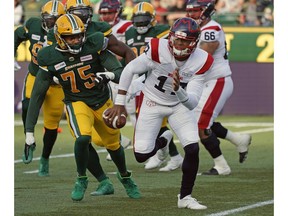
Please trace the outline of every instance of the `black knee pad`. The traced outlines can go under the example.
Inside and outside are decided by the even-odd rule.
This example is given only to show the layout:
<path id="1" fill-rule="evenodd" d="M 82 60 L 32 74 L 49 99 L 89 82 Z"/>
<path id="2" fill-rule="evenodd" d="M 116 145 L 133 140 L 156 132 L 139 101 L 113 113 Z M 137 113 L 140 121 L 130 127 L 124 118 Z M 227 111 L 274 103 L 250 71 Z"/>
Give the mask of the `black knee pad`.
<path id="1" fill-rule="evenodd" d="M 137 162 L 142 163 L 146 161 L 148 159 L 154 155 L 152 152 L 147 154 L 145 154 L 134 152 L 134 155 Z"/>
<path id="2" fill-rule="evenodd" d="M 213 122 L 213 126 L 212 124 L 211 129 L 216 136 L 220 138 L 225 139 L 226 136 L 228 131 L 225 127 L 224 128 L 220 122 Z"/>
<path id="3" fill-rule="evenodd" d="M 211 133 L 211 134 L 208 138 L 202 139 L 201 140 L 202 143 L 208 151 L 212 150 L 219 147 L 220 143 L 219 139 L 218 139 L 214 133 Z"/>
<path id="4" fill-rule="evenodd" d="M 199 144 L 197 143 L 191 143 L 193 144 L 189 144 L 184 147 L 185 155 L 192 155 L 196 153 L 197 155 L 199 152 Z"/>

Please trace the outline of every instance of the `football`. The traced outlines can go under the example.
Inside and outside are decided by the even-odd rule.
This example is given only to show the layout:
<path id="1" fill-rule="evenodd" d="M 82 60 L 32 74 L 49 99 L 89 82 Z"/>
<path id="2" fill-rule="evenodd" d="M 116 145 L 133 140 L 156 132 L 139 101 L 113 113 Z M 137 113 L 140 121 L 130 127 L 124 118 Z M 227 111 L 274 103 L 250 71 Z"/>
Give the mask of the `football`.
<path id="1" fill-rule="evenodd" d="M 109 114 L 110 108 L 106 109 L 103 113 L 102 118 L 103 116 L 103 120 L 108 127 L 115 129 L 119 129 L 125 126 L 126 122 L 126 115 L 122 114 L 121 115 L 119 120 L 118 121 L 118 116 L 114 116 L 116 117 L 112 120 L 109 120 L 107 116 Z"/>

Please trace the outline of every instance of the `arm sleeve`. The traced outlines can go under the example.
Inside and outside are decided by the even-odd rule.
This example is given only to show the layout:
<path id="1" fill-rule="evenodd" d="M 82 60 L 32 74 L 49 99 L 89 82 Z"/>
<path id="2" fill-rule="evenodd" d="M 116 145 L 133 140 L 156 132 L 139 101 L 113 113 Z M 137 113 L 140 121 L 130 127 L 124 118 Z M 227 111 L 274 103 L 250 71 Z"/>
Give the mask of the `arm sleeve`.
<path id="1" fill-rule="evenodd" d="M 185 106 L 190 110 L 192 110 L 198 105 L 203 89 L 204 82 L 205 76 L 204 74 L 200 75 L 195 75 L 192 79 L 188 84 L 186 88 L 186 92 L 181 86 L 178 91 L 175 92 L 178 98 L 184 106 Z"/>
<path id="2" fill-rule="evenodd" d="M 101 52 L 100 57 L 102 66 L 108 71 L 114 73 L 115 75 L 115 79 L 114 77 L 113 82 L 117 83 L 118 85 L 123 68 L 122 64 L 118 61 L 116 57 L 110 51 L 106 50 L 105 50 Z"/>
<path id="3" fill-rule="evenodd" d="M 128 89 L 132 81 L 134 73 L 135 74 L 141 74 L 152 69 L 152 64 L 151 60 L 148 59 L 146 54 L 144 53 L 138 57 L 130 62 L 126 66 L 122 72 L 119 83 L 119 85 L 118 89 L 128 91 Z"/>
<path id="4" fill-rule="evenodd" d="M 40 110 L 41 107 L 45 98 L 46 93 L 50 85 L 51 80 L 52 78 L 48 72 L 40 67 L 36 77 L 30 100 L 26 119 L 26 132 L 34 132 L 34 129 L 37 122 Z"/>

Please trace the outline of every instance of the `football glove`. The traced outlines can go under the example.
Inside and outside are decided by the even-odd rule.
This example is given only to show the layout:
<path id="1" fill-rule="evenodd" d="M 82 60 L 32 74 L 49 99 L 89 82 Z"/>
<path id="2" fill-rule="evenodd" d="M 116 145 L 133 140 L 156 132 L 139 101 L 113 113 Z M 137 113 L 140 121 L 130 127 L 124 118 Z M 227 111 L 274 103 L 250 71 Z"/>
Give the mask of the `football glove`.
<path id="1" fill-rule="evenodd" d="M 115 74 L 111 72 L 98 72 L 100 73 L 96 73 L 95 81 L 99 89 L 103 89 L 104 86 L 108 84 L 108 82 L 114 79 L 115 78 Z"/>
<path id="2" fill-rule="evenodd" d="M 20 70 L 21 68 L 21 67 L 15 59 L 14 61 L 14 72 Z"/>
<path id="3" fill-rule="evenodd" d="M 27 132 L 26 135 L 26 139 L 24 148 L 24 152 L 22 158 L 23 162 L 26 164 L 30 163 L 33 159 L 33 151 L 35 150 L 36 146 L 34 135 L 33 133 L 29 132 Z"/>

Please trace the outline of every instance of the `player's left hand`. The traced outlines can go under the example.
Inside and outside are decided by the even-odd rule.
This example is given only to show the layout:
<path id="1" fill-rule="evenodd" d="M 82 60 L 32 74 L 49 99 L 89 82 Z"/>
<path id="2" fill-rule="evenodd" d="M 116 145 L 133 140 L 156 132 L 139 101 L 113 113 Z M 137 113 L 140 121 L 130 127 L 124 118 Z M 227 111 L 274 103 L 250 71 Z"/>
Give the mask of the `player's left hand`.
<path id="1" fill-rule="evenodd" d="M 95 81 L 98 85 L 103 84 L 101 83 L 107 84 L 109 81 L 114 80 L 115 76 L 115 74 L 111 72 L 98 72 L 100 73 L 96 73 L 96 76 Z"/>
<path id="2" fill-rule="evenodd" d="M 174 91 L 178 91 L 180 86 L 180 79 L 179 70 L 177 69 L 175 69 L 172 74 L 173 76 L 173 81 L 172 86 Z"/>

